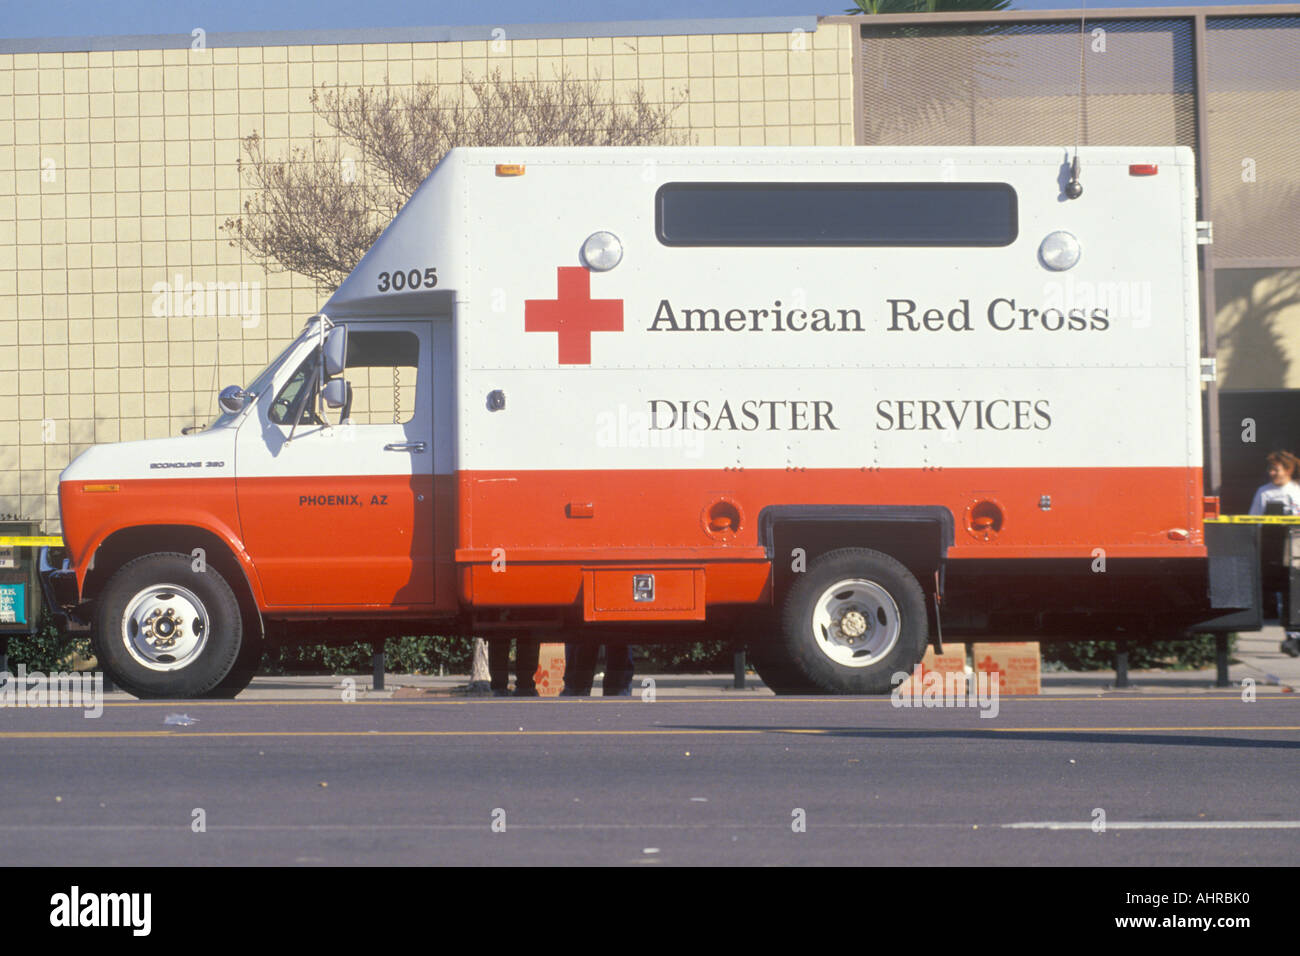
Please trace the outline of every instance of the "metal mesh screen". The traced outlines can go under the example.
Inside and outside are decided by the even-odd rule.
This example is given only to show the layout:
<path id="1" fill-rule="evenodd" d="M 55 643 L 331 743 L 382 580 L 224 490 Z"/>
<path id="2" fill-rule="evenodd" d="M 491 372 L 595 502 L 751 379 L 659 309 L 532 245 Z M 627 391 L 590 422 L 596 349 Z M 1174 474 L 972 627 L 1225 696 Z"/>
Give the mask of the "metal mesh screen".
<path id="1" fill-rule="evenodd" d="M 1212 18 L 1207 21 L 1207 121 L 1210 167 L 1210 197 L 1215 229 L 1214 257 L 1217 266 L 1257 264 L 1257 260 L 1300 257 L 1300 151 L 1296 143 L 1300 128 L 1300 16 L 1271 16 L 1243 18 Z"/>
<path id="2" fill-rule="evenodd" d="M 1088 23 L 1083 41 L 1082 99 L 1079 21 L 966 25 L 862 27 L 863 99 L 863 144 L 882 145 L 1071 145 L 1077 141 L 1093 145 L 1195 145 L 1194 69 L 1191 22 L 1183 18 Z"/>

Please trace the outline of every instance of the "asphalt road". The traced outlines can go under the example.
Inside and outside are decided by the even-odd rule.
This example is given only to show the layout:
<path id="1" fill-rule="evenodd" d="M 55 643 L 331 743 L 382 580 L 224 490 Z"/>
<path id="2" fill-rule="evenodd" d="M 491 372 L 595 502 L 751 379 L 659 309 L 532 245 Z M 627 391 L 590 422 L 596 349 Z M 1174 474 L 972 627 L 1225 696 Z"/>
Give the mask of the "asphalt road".
<path id="1" fill-rule="evenodd" d="M 696 698 L 672 700 L 397 700 L 351 703 L 310 702 L 113 703 L 94 721 L 72 710 L 0 709 L 0 865 L 441 864 L 812 864 L 1293 865 L 1300 860 L 1300 813 L 1296 771 L 1300 737 L 1300 699 L 1279 694 L 1247 704 L 1234 695 L 1193 695 L 1003 698 L 997 718 L 983 719 L 972 709 L 898 709 L 886 698 Z M 188 728 L 163 724 L 173 712 L 197 718 Z"/>

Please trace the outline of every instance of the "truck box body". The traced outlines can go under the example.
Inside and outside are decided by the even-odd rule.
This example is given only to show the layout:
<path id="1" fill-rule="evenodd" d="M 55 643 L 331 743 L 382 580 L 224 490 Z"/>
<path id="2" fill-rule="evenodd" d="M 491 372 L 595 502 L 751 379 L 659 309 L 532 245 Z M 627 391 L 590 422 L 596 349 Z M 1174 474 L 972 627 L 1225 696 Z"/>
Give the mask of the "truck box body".
<path id="1" fill-rule="evenodd" d="M 461 600 L 488 605 L 573 603 L 581 597 L 585 569 L 611 562 L 726 563 L 726 575 L 705 574 L 706 603 L 751 602 L 761 594 L 769 564 L 756 519 L 768 505 L 869 503 L 946 506 L 959 527 L 949 558 L 1085 558 L 1100 547 L 1113 557 L 1203 556 L 1198 332 L 1192 158 L 1188 149 L 1087 150 L 1088 196 L 1072 204 L 1059 201 L 1060 150 L 665 149 L 612 154 L 591 150 L 464 150 L 449 157 L 325 308 L 332 318 L 369 314 L 400 300 L 400 293 L 376 294 L 382 274 L 434 265 L 454 297 L 458 422 L 444 457 L 456 463 L 456 552 Z M 670 246 L 657 239 L 655 191 L 665 183 L 1006 183 L 1017 193 L 1018 235 L 1008 246 Z M 1038 241 L 1058 228 L 1076 232 L 1085 247 L 1078 267 L 1059 277 L 1038 263 Z M 597 229 L 622 238 L 625 259 L 608 273 L 589 273 L 578 260 L 578 246 Z M 986 499 L 1006 516 L 994 537 L 967 532 L 966 511 Z M 731 502 L 740 513 L 739 527 L 712 533 L 706 515 L 717 502 Z M 563 332 L 528 330 L 529 311 L 564 310 Z M 529 572 L 494 574 L 491 554 L 499 547 Z M 494 174 L 503 156 L 526 165 L 522 177 Z M 1136 160 L 1159 164 L 1156 176 L 1130 176 Z M 489 411 L 485 397 L 495 389 L 506 395 L 505 409 Z"/>
<path id="2" fill-rule="evenodd" d="M 1080 148 L 1082 197 L 1066 198 L 1070 156 L 1055 148 L 835 148 L 457 149 L 448 154 L 321 311 L 327 315 L 247 390 L 249 404 L 195 436 L 93 448 L 65 470 L 60 487 L 65 533 L 81 601 L 92 556 L 124 528 L 196 528 L 225 546 L 261 617 L 420 618 L 501 623 L 511 608 L 550 609 L 571 623 L 710 622 L 716 609 L 779 606 L 783 575 L 816 552 L 851 526 L 896 542 L 906 529 L 931 526 L 933 542 L 891 548 L 930 594 L 963 566 L 1030 576 L 1047 567 L 1085 577 L 1102 561 L 1205 577 L 1194 161 L 1188 148 Z M 374 414 L 361 425 L 290 409 L 294 396 L 324 380 L 311 364 L 331 327 L 348 327 L 346 379 Z M 1053 270 L 1062 247 L 1078 264 Z"/>

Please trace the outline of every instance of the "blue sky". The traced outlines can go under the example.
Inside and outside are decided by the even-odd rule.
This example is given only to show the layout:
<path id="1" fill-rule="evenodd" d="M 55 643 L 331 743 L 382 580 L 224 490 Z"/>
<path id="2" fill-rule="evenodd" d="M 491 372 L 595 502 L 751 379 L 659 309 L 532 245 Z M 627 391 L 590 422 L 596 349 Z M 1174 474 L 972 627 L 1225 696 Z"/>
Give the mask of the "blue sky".
<path id="1" fill-rule="evenodd" d="M 630 0 L 564 0 L 560 2 L 502 0 L 489 4 L 397 0 L 167 0 L 6 0 L 4 13 L 0 17 L 0 38 L 138 34 L 188 33 L 197 25 L 208 32 L 418 26 L 443 26 L 582 21 L 835 14 L 841 12 L 852 0 L 662 0 L 656 6 Z M 1195 5 L 1198 0 L 1088 0 L 1088 9 Z M 1015 9 L 1079 9 L 1071 0 L 1014 0 Z M 1233 5 L 1230 0 L 1220 0 L 1219 5 Z"/>

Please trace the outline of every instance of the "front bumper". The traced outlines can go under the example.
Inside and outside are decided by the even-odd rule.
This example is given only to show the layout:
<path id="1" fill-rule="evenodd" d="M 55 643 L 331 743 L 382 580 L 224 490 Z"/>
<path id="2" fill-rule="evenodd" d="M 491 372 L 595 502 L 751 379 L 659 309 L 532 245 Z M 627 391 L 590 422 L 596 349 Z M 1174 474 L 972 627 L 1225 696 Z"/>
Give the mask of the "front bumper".
<path id="1" fill-rule="evenodd" d="M 66 633 L 86 630 L 91 626 L 80 605 L 76 573 L 69 559 L 62 556 L 63 548 L 41 547 L 39 554 L 39 576 L 45 603 L 60 631 Z"/>

